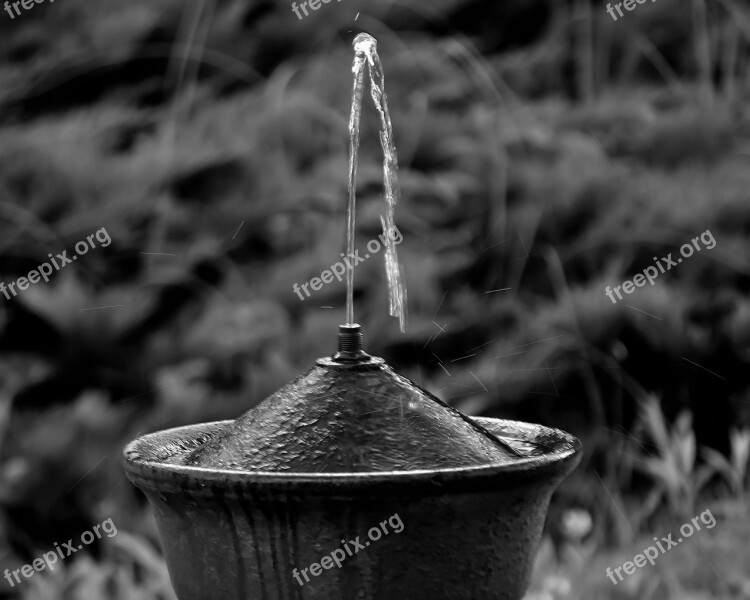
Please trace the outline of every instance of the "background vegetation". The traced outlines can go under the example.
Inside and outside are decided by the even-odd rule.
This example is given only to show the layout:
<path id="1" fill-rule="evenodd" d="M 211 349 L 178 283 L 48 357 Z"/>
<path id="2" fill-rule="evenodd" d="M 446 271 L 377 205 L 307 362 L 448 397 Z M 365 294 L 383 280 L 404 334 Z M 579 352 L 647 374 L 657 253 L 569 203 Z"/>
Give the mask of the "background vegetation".
<path id="1" fill-rule="evenodd" d="M 0 570 L 15 568 L 110 516 L 120 533 L 65 562 L 55 576 L 38 575 L 16 587 L 0 586 L 0 598 L 173 599 L 150 512 L 119 466 L 121 447 L 140 432 L 239 415 L 334 348 L 336 327 L 343 318 L 343 285 L 331 283 L 304 303 L 291 291 L 337 260 L 343 240 L 352 37 L 364 29 L 379 38 L 400 158 L 403 198 L 397 212 L 410 315 L 406 335 L 388 315 L 382 262 L 364 262 L 356 278 L 356 311 L 369 351 L 467 413 L 518 418 L 566 428 L 583 439 L 587 456 L 555 497 L 529 598 L 533 600 L 750 598 L 746 475 L 750 442 L 750 110 L 750 9 L 731 0 L 658 0 L 612 21 L 602 2 L 582 0 L 425 0 L 330 3 L 299 21 L 286 1 L 65 0 L 38 5 L 14 20 L 0 12 L 0 279 L 9 282 L 104 226 L 114 241 L 0 307 Z M 359 185 L 359 234 L 363 243 L 380 233 L 381 177 L 375 115 L 365 114 Z M 717 523 L 615 587 L 605 576 L 606 566 L 617 566 L 709 507 Z M 708 229 L 718 241 L 615 306 L 603 293 Z"/>

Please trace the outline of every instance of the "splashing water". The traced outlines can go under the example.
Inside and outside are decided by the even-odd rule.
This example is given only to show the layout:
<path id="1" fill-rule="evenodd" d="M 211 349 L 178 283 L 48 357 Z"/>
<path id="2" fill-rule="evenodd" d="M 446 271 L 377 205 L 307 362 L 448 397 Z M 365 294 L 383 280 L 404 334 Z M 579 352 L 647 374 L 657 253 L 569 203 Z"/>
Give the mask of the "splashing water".
<path id="1" fill-rule="evenodd" d="M 360 124 L 364 85 L 364 70 L 368 70 L 371 87 L 371 95 L 381 121 L 380 139 L 383 152 L 384 193 L 386 205 L 385 216 L 381 216 L 385 245 L 385 265 L 389 294 L 389 311 L 392 316 L 398 317 L 401 331 L 405 331 L 405 310 L 406 294 L 402 284 L 394 237 L 391 233 L 395 231 L 394 210 L 400 195 L 397 173 L 398 162 L 385 89 L 383 69 L 377 50 L 377 40 L 368 34 L 362 33 L 355 37 L 353 44 L 355 54 L 352 70 L 354 77 L 352 96 L 352 105 L 349 124 L 350 148 L 347 218 L 347 252 L 350 257 L 354 254 L 356 192 L 356 181 L 360 134 Z M 354 324 L 353 307 L 353 284 L 354 272 L 351 268 L 347 270 L 347 324 Z"/>

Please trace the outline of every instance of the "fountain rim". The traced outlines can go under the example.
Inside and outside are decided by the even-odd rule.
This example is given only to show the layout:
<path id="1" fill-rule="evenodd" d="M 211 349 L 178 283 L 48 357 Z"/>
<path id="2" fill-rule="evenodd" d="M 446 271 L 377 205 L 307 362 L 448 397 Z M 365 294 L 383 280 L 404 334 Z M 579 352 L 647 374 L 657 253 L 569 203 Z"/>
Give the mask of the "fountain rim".
<path id="1" fill-rule="evenodd" d="M 139 488 L 160 492 L 213 496 L 218 488 L 228 495 L 259 492 L 293 492 L 329 495 L 333 492 L 357 494 L 420 488 L 433 489 L 443 494 L 451 488 L 485 490 L 491 480 L 493 488 L 542 479 L 557 480 L 567 476 L 581 460 L 582 444 L 575 436 L 561 430 L 527 422 L 483 417 L 471 417 L 493 433 L 500 427 L 513 428 L 521 435 L 526 434 L 528 442 L 534 439 L 530 434 L 541 433 L 554 439 L 554 446 L 542 455 L 523 458 L 511 463 L 493 463 L 441 469 L 421 469 L 398 471 L 354 471 L 345 473 L 235 470 L 188 466 L 150 459 L 145 455 L 154 453 L 171 438 L 192 439 L 185 433 L 204 434 L 229 426 L 234 420 L 217 421 L 176 427 L 143 435 L 128 443 L 123 451 L 122 462 L 128 478 Z"/>

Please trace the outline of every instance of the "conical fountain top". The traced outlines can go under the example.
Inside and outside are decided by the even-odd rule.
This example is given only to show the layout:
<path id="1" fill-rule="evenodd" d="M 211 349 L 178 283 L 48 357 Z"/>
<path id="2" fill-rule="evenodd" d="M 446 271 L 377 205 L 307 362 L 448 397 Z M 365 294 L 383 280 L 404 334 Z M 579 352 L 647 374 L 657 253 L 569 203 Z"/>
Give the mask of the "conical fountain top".
<path id="1" fill-rule="evenodd" d="M 299 472 L 354 472 L 403 471 L 512 463 L 519 455 L 505 443 L 478 424 L 395 372 L 380 358 L 368 355 L 362 349 L 362 336 L 359 325 L 342 325 L 339 332 L 339 351 L 334 357 L 319 359 L 311 369 L 261 402 L 204 444 L 181 458 L 182 464 L 214 469 Z"/>

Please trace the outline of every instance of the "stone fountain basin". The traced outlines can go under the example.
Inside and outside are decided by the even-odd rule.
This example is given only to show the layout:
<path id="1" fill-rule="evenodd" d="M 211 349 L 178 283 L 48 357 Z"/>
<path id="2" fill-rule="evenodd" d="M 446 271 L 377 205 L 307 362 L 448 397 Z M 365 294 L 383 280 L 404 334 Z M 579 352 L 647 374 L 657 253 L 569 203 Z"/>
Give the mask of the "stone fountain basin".
<path id="1" fill-rule="evenodd" d="M 339 473 L 309 473 L 214 470 L 170 463 L 177 456 L 196 448 L 232 424 L 233 420 L 186 426 L 145 435 L 131 442 L 124 450 L 124 465 L 128 478 L 146 494 L 153 508 L 172 581 L 179 600 L 519 600 L 524 596 L 552 492 L 581 460 L 581 441 L 560 430 L 522 422 L 476 417 L 476 422 L 528 455 L 510 464 L 493 464 L 448 469 Z M 364 544 L 369 530 L 397 513 L 404 526 L 403 532 L 386 534 L 349 558 L 300 586 L 291 573 L 306 568 L 358 536 Z"/>

